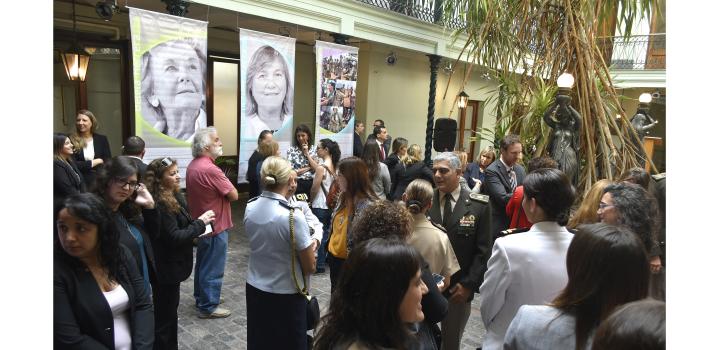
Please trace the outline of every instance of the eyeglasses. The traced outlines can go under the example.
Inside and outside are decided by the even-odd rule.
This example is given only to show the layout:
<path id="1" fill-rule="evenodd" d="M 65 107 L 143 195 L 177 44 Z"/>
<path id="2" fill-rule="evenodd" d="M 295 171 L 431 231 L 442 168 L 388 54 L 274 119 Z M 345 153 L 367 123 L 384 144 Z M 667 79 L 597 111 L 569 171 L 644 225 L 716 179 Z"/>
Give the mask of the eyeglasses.
<path id="1" fill-rule="evenodd" d="M 601 202 L 598 207 L 600 210 L 604 210 L 604 209 L 609 207 L 613 207 L 615 205 L 609 204 L 608 204 Z"/>
<path id="2" fill-rule="evenodd" d="M 120 185 L 121 185 L 122 188 L 124 188 L 129 185 L 129 189 L 135 191 L 139 189 L 140 187 L 140 183 L 136 182 L 130 182 L 123 179 L 115 179 L 115 182 Z"/>

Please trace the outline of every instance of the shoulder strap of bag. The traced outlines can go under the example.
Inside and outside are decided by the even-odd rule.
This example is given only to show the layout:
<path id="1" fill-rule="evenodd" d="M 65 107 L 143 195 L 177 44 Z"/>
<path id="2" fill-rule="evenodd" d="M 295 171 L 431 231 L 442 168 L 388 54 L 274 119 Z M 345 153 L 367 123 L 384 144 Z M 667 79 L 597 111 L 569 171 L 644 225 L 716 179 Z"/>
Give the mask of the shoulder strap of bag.
<path id="1" fill-rule="evenodd" d="M 325 164 L 320 165 L 326 169 L 326 173 L 331 175 L 330 176 L 333 178 L 333 182 L 335 180 L 335 176 Z M 329 189 L 326 189 L 321 181 L 320 185 L 325 197 L 327 197 Z"/>
<path id="2" fill-rule="evenodd" d="M 291 270 L 294 283 L 297 291 L 304 296 L 310 301 L 310 296 L 307 289 L 307 285 L 304 276 L 303 279 L 303 288 L 301 289 L 295 273 L 295 265 L 296 255 L 294 227 L 294 208 L 290 208 L 289 219 L 289 223 L 291 242 Z"/>

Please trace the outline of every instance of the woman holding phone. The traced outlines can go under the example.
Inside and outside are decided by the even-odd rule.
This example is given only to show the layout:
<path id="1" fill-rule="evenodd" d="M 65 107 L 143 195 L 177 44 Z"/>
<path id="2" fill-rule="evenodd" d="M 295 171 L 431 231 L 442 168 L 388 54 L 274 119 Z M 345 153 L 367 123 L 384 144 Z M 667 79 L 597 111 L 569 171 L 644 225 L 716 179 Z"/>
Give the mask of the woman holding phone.
<path id="1" fill-rule="evenodd" d="M 296 171 L 298 176 L 297 181 L 297 187 L 296 194 L 303 193 L 310 197 L 314 171 L 318 166 L 317 158 L 318 158 L 316 146 L 313 143 L 313 136 L 308 125 L 301 124 L 296 127 L 294 135 L 294 144 L 287 151 L 287 155 L 286 159 L 290 162 L 292 169 Z"/>
<path id="2" fill-rule="evenodd" d="M 143 210 L 147 230 L 154 233 L 153 245 L 157 272 L 157 282 L 153 291 L 153 299 L 155 315 L 155 339 L 157 349 L 177 349 L 178 315 L 177 311 L 180 297 L 180 283 L 191 275 L 193 264 L 193 240 L 205 232 L 206 226 L 215 221 L 215 213 L 210 209 L 195 220 L 190 216 L 185 198 L 180 192 L 180 178 L 176 160 L 168 157 L 152 161 L 148 166 L 145 175 L 144 182 L 156 202 L 155 209 Z"/>

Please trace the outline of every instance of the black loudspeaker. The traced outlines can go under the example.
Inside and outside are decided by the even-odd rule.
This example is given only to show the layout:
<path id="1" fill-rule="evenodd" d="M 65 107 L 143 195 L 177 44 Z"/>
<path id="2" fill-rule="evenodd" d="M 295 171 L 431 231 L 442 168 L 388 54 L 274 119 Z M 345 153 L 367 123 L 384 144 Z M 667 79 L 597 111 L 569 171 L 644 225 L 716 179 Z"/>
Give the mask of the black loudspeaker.
<path id="1" fill-rule="evenodd" d="M 453 151 L 455 147 L 457 132 L 457 122 L 455 119 L 447 118 L 438 118 L 435 122 L 435 126 L 433 134 L 433 144 L 434 150 L 438 152 Z"/>

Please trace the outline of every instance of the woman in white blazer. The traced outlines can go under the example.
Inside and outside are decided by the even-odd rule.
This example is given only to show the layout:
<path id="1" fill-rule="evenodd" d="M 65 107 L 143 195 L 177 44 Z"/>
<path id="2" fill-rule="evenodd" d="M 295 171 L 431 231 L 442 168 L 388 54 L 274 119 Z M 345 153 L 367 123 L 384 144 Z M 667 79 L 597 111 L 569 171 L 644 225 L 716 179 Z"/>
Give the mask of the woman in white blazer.
<path id="1" fill-rule="evenodd" d="M 545 168 L 535 170 L 526 176 L 524 182 L 524 195 L 522 206 L 532 226 L 528 231 L 514 234 L 499 238 L 495 241 L 483 283 L 480 288 L 481 314 L 487 332 L 482 346 L 483 350 L 491 350 L 502 349 L 504 337 L 510 323 L 521 305 L 530 304 L 546 304 L 553 300 L 566 284 L 568 280 L 565 261 L 567 250 L 574 235 L 565 228 L 569 215 L 569 210 L 575 198 L 575 190 L 566 175 L 561 170 Z"/>

